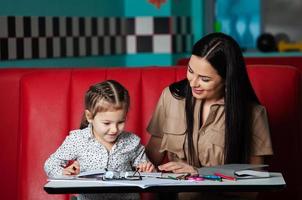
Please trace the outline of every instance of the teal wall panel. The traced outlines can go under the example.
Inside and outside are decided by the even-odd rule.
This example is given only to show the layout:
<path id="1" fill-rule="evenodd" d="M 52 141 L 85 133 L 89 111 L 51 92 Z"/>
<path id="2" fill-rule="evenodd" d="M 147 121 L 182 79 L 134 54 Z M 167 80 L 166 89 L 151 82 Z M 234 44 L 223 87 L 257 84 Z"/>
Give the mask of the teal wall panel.
<path id="1" fill-rule="evenodd" d="M 42 59 L 28 60 L 6 61 L 1 61 L 0 64 L 0 68 L 7 68 L 14 67 L 27 68 L 32 67 L 37 68 L 58 67 L 97 67 L 108 66 L 113 67 L 115 66 L 120 67 L 118 66 L 124 67 L 125 65 L 125 56 L 108 56 L 96 57 L 93 56 L 89 57 L 70 58 L 52 59 Z"/>
<path id="2" fill-rule="evenodd" d="M 191 13 L 192 21 L 192 30 L 194 37 L 194 42 L 198 41 L 204 34 L 204 23 L 205 17 L 203 13 L 204 7 L 204 1 L 206 0 L 192 0 L 192 15 Z"/>
<path id="3" fill-rule="evenodd" d="M 172 0 L 171 7 L 171 14 L 174 16 L 191 16 L 192 12 L 192 1 L 194 0 L 182 0 L 174 1 Z"/>
<path id="4" fill-rule="evenodd" d="M 124 0 L 114 0 L 114 3 L 110 3 L 106 0 L 52 0 L 0 0 L 0 15 L 23 16 L 85 16 L 124 16 Z"/>
<path id="5" fill-rule="evenodd" d="M 155 5 L 154 5 L 148 2 L 150 1 L 146 0 L 125 0 L 124 3 L 125 8 L 124 10 L 125 12 L 125 16 L 129 17 L 138 16 L 170 16 L 171 14 L 171 1 L 169 0 L 166 1 L 166 3 L 162 4 L 160 8 L 159 10 Z"/>
<path id="6" fill-rule="evenodd" d="M 114 3 L 107 0 L 85 0 L 87 1 L 74 0 L 0 0 L 0 15 L 5 16 L 85 16 L 104 17 L 108 16 L 127 17 L 150 16 L 157 17 L 168 16 L 192 16 L 192 33 L 194 36 L 194 40 L 199 39 L 202 34 L 202 22 L 203 18 L 202 13 L 202 2 L 205 0 L 168 0 L 158 8 L 147 0 L 114 0 Z M 13 66 L 20 67 L 29 67 L 74 66 L 131 66 L 154 65 L 173 65 L 176 59 L 183 57 L 187 55 L 182 53 L 174 54 L 167 53 L 165 54 L 133 54 L 113 56 L 97 56 L 74 58 L 63 58 L 43 59 L 3 61 L 0 62 L 0 67 L 9 67 Z"/>
<path id="7" fill-rule="evenodd" d="M 126 62 L 128 67 L 143 66 L 167 66 L 171 65 L 172 58 L 172 54 L 135 54 L 131 55 L 127 55 L 126 58 Z"/>

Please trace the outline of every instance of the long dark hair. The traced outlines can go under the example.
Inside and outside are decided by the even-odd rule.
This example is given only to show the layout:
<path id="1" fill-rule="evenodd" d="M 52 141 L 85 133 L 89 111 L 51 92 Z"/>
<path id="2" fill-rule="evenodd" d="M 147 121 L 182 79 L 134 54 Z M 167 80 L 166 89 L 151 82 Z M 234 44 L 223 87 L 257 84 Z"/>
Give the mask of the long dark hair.
<path id="1" fill-rule="evenodd" d="M 225 163 L 244 163 L 249 162 L 251 147 L 251 106 L 253 103 L 260 104 L 250 82 L 241 50 L 236 41 L 228 35 L 221 33 L 212 33 L 207 35 L 195 43 L 193 47 L 192 54 L 196 56 L 204 58 L 214 67 L 217 72 L 225 81 L 225 94 L 224 98 L 225 102 Z M 194 117 L 193 117 L 195 102 L 190 86 L 187 79 L 170 85 L 170 90 L 174 97 L 178 99 L 185 98 L 185 105 L 187 129 L 186 128 L 188 148 L 188 162 L 191 164 L 196 163 L 197 157 L 195 153 L 193 142 L 193 131 Z"/>
<path id="2" fill-rule="evenodd" d="M 99 112 L 105 112 L 111 110 L 116 110 L 123 109 L 127 114 L 129 107 L 130 103 L 130 99 L 129 94 L 126 88 L 121 85 L 121 84 L 114 80 L 108 80 L 103 82 L 90 86 L 90 87 L 87 92 L 86 91 L 84 102 L 85 100 L 85 110 L 89 110 L 92 114 L 92 117 L 96 117 L 94 116 Z M 82 120 L 81 119 L 80 129 L 86 128 L 87 127 L 89 123 L 86 118 L 85 113 L 83 113 Z"/>

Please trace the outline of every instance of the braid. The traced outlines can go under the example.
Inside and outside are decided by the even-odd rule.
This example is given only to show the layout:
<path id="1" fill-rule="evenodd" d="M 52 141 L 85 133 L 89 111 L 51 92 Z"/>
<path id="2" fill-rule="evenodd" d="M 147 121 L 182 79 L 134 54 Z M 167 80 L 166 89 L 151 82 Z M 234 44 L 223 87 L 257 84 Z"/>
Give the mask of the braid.
<path id="1" fill-rule="evenodd" d="M 121 84 L 116 81 L 112 80 L 108 80 L 103 82 L 90 86 L 89 90 L 86 92 L 85 97 L 85 110 L 89 110 L 92 114 L 92 118 L 93 117 L 99 112 L 105 112 L 109 110 L 113 110 L 124 109 L 127 114 L 128 111 L 130 102 L 130 98 L 128 92 Z M 89 125 L 84 113 L 80 127 L 81 129 L 86 127 Z"/>

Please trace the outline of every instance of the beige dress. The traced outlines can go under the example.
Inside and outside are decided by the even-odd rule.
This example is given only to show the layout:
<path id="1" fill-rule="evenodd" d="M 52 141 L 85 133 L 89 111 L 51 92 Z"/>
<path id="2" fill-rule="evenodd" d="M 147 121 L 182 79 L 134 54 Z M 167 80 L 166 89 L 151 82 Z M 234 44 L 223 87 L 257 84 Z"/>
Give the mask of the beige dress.
<path id="1" fill-rule="evenodd" d="M 147 129 L 150 134 L 157 137 L 162 138 L 160 152 L 166 151 L 170 161 L 186 161 L 188 151 L 186 139 L 185 100 L 179 100 L 173 97 L 167 86 L 163 91 Z M 196 101 L 194 113 L 194 121 L 193 135 L 194 147 L 198 156 L 198 163 L 193 164 L 197 167 L 208 166 L 212 166 L 224 164 L 224 146 L 225 124 L 225 119 L 224 102 L 223 100 L 214 104 L 210 108 L 210 112 L 205 122 L 201 128 L 199 128 L 200 111 L 201 101 Z M 260 105 L 255 105 L 253 109 L 252 118 L 252 147 L 251 152 L 253 156 L 271 155 L 273 153 L 272 148 L 268 123 L 266 111 L 264 107 Z"/>

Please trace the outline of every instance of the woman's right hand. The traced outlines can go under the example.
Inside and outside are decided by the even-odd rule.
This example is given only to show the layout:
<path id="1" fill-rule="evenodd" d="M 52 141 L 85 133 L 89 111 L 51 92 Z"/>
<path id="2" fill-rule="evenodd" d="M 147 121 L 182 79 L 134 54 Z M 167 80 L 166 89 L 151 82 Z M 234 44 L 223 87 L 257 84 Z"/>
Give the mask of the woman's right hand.
<path id="1" fill-rule="evenodd" d="M 156 170 L 154 166 L 151 162 L 147 162 L 143 163 L 140 163 L 137 167 L 140 172 L 155 172 Z"/>
<path id="2" fill-rule="evenodd" d="M 158 166 L 158 169 L 162 171 L 172 171 L 174 173 L 191 173 L 189 174 L 194 175 L 198 174 L 198 170 L 192 166 L 184 162 L 169 162 L 162 165 Z"/>
<path id="3" fill-rule="evenodd" d="M 67 167 L 63 169 L 63 175 L 68 175 L 66 176 L 74 175 L 78 175 L 80 172 L 80 166 L 78 162 L 79 161 L 74 161 L 72 164 Z"/>

